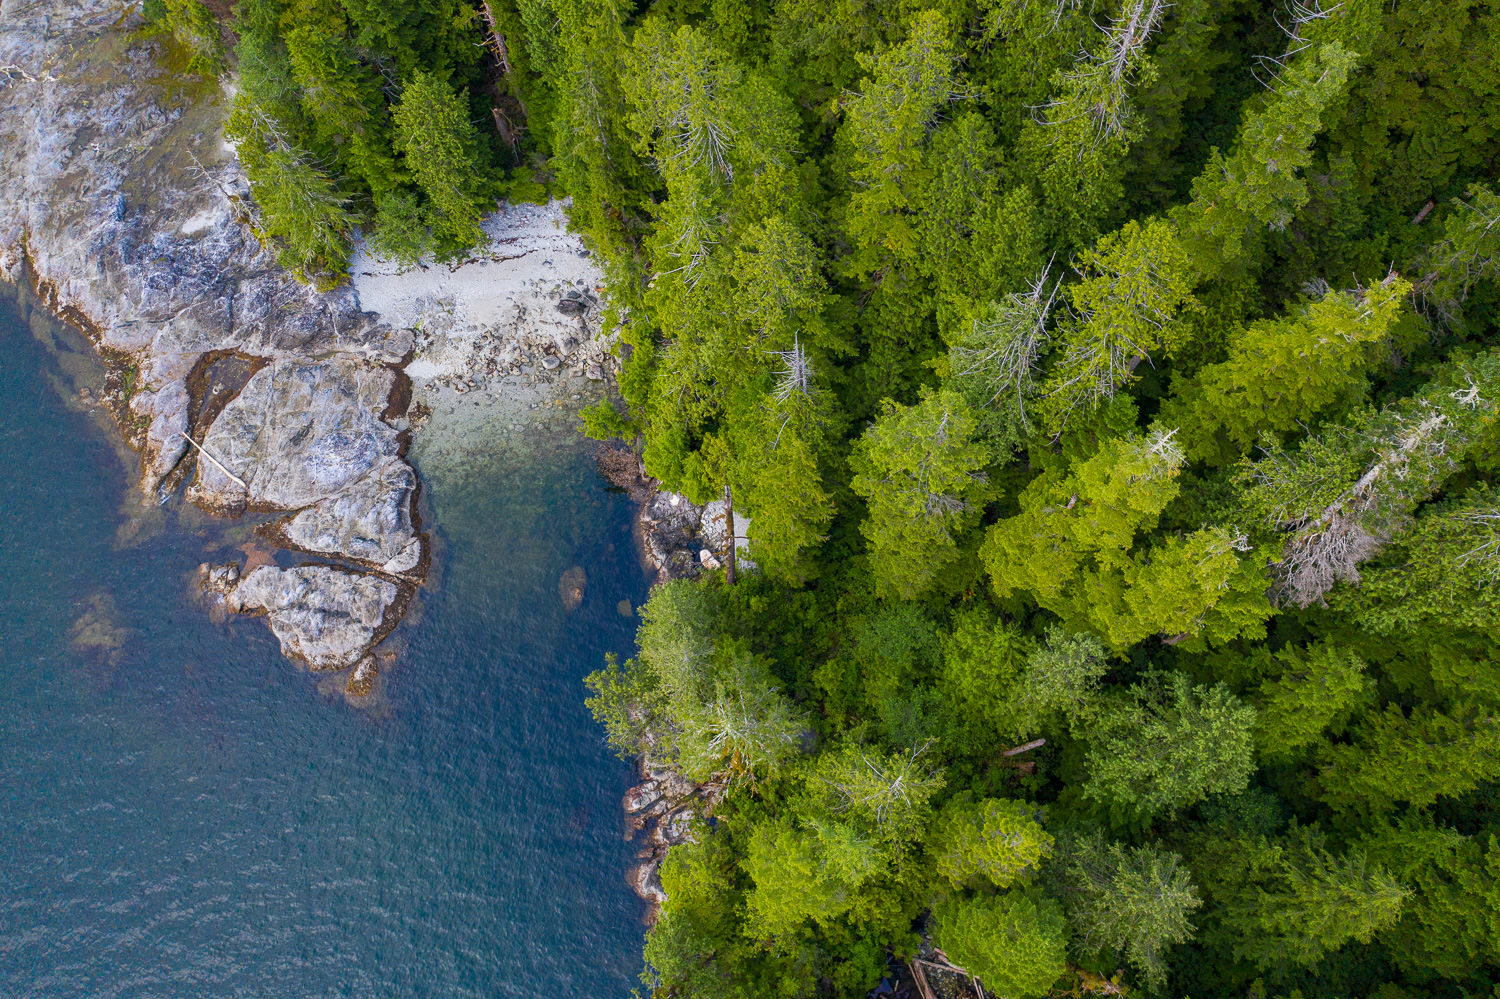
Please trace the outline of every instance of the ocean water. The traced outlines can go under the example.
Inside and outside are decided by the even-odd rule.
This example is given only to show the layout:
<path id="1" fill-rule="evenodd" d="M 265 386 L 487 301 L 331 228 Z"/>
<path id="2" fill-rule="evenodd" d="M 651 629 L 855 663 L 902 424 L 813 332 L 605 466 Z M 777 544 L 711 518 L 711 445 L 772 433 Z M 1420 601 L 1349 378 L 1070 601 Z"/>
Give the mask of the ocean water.
<path id="1" fill-rule="evenodd" d="M 619 801 L 632 775 L 605 747 L 583 704 L 581 678 L 611 651 L 628 652 L 634 627 L 617 604 L 643 600 L 647 585 L 631 547 L 627 500 L 605 489 L 580 446 L 564 441 L 478 461 L 462 475 L 428 482 L 423 505 L 436 539 L 433 581 L 394 638 L 404 652 L 369 707 L 354 708 L 330 685 L 284 661 L 263 621 L 213 622 L 195 602 L 191 578 L 200 561 L 236 557 L 249 525 L 215 520 L 175 502 L 147 511 L 133 497 L 133 468 L 96 417 L 66 402 L 99 374 L 79 339 L 0 288 L 0 768 L 0 997 L 626 997 L 637 980 L 644 908 L 623 882 L 632 849 L 624 842 Z M 577 566 L 586 574 L 583 603 L 570 612 L 559 595 L 560 576 Z"/>

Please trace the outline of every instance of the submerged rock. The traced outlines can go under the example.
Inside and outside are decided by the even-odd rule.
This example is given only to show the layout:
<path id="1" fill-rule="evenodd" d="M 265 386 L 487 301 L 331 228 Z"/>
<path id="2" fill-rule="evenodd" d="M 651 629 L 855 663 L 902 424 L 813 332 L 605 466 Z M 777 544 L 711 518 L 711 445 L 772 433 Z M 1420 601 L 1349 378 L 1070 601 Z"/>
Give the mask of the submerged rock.
<path id="1" fill-rule="evenodd" d="M 345 669 L 357 663 L 368 653 L 385 621 L 385 614 L 401 594 L 398 586 L 389 580 L 326 566 L 305 566 L 286 570 L 268 566 L 256 569 L 237 584 L 226 600 L 231 608 L 242 613 L 265 613 L 284 654 L 316 670 Z"/>
<path id="2" fill-rule="evenodd" d="M 575 566 L 565 571 L 560 577 L 558 585 L 559 596 L 566 610 L 570 612 L 577 608 L 582 602 L 587 579 L 586 571 L 581 567 Z"/>

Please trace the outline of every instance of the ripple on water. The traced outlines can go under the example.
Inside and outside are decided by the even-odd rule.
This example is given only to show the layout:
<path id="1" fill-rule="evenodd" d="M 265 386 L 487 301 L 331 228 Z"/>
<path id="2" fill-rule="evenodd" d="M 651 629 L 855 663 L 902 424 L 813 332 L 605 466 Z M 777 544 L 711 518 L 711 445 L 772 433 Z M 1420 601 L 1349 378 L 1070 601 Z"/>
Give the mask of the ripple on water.
<path id="1" fill-rule="evenodd" d="M 242 619 L 215 626 L 180 583 L 208 556 L 235 557 L 244 532 L 168 507 L 164 529 L 139 532 L 123 547 L 116 536 L 131 493 L 113 443 L 88 416 L 61 401 L 88 354 L 53 326 L 0 303 L 0 495 L 9 514 L 0 524 L 0 665 L 0 767 L 5 787 L 0 823 L 0 996 L 627 996 L 639 961 L 642 908 L 623 882 L 629 858 L 618 811 L 629 768 L 609 756 L 582 703 L 581 677 L 609 651 L 627 651 L 633 629 L 615 605 L 643 599 L 646 583 L 634 560 L 624 500 L 603 488 L 581 447 L 503 448 L 503 460 L 474 463 L 462 477 L 427 483 L 440 560 L 412 620 L 398 631 L 408 653 L 386 684 L 389 712 L 372 718 L 318 693 L 317 680 L 284 662 L 263 622 Z M 575 565 L 587 569 L 581 602 L 569 611 L 558 582 Z"/>

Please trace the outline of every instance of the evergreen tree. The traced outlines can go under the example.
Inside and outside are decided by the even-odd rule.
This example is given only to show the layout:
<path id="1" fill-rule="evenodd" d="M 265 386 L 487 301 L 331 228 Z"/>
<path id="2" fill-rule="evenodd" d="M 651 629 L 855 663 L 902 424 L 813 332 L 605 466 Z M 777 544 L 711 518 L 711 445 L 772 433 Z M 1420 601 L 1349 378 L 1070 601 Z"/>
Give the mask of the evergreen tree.
<path id="1" fill-rule="evenodd" d="M 940 812 L 929 833 L 929 848 L 933 855 L 935 869 L 958 889 L 982 878 L 1000 889 L 1034 877 L 1041 864 L 1052 852 L 1053 837 L 1041 827 L 1036 805 L 1005 799 L 988 799 L 972 802 L 955 799 Z"/>
<path id="2" fill-rule="evenodd" d="M 909 599 L 927 590 L 943 568 L 958 558 L 957 535 L 978 518 L 977 504 L 986 493 L 985 450 L 973 440 L 977 424 L 962 398 L 951 392 L 928 393 L 914 406 L 899 406 L 888 402 L 878 420 L 857 443 L 850 460 L 854 475 L 851 487 L 869 501 L 869 516 L 861 528 L 872 545 L 872 563 L 882 593 Z"/>
<path id="3" fill-rule="evenodd" d="M 1061 908 L 1055 901 L 1011 891 L 997 896 L 968 898 L 952 897 L 939 902 L 933 909 L 933 940 L 949 957 L 982 981 L 987 991 L 995 995 L 1024 999 L 1045 995 L 1064 970 L 1066 961 L 1065 926 Z"/>
<path id="4" fill-rule="evenodd" d="M 392 110 L 397 148 L 404 154 L 406 164 L 425 197 L 424 214 L 439 252 L 450 255 L 476 245 L 485 238 L 480 223 L 482 175 L 475 150 L 478 139 L 465 111 L 466 102 L 438 77 L 418 69 L 407 81 L 400 101 Z"/>
<path id="5" fill-rule="evenodd" d="M 1255 712 L 1221 686 L 1194 686 L 1183 673 L 1151 674 L 1146 680 L 1103 704 L 1089 737 L 1087 796 L 1152 816 L 1191 806 L 1212 794 L 1231 794 L 1244 789 L 1254 769 L 1252 738 Z"/>
<path id="6" fill-rule="evenodd" d="M 1340 856 L 1329 851 L 1318 831 L 1296 830 L 1286 840 L 1247 846 L 1246 851 L 1253 859 L 1249 880 L 1224 902 L 1219 916 L 1235 931 L 1235 953 L 1263 969 L 1309 966 L 1350 941 L 1369 942 L 1377 932 L 1396 923 L 1410 890 L 1378 867 L 1372 867 L 1363 853 L 1353 849 Z"/>
<path id="7" fill-rule="evenodd" d="M 1189 874 L 1177 855 L 1155 846 L 1127 848 L 1096 836 L 1085 838 L 1071 845 L 1066 865 L 1068 916 L 1085 949 L 1115 952 L 1128 960 L 1154 988 L 1165 979 L 1167 949 L 1191 939 L 1194 931 L 1190 916 L 1202 904 Z"/>

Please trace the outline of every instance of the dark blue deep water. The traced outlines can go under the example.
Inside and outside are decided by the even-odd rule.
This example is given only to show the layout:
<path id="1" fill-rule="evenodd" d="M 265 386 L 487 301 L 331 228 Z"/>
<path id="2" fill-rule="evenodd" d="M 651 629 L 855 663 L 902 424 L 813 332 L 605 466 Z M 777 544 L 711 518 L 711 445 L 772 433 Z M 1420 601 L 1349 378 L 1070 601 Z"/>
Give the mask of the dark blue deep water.
<path id="1" fill-rule="evenodd" d="M 616 603 L 643 599 L 646 586 L 631 547 L 626 500 L 607 491 L 578 447 L 566 445 L 478 469 L 450 487 L 432 483 L 424 500 L 438 547 L 432 582 L 395 638 L 405 651 L 371 708 L 352 708 L 330 685 L 284 661 L 263 621 L 213 623 L 194 599 L 191 580 L 200 561 L 238 556 L 248 525 L 217 521 L 179 505 L 143 512 L 133 497 L 133 472 L 95 416 L 64 402 L 96 374 L 78 340 L 0 291 L 0 892 L 0 997 L 626 997 L 636 980 L 644 910 L 623 882 L 630 855 L 618 805 L 631 773 L 608 753 L 582 703 L 581 679 L 607 652 L 628 650 L 633 628 Z M 588 573 L 584 603 L 570 614 L 558 597 L 558 578 L 573 565 Z"/>

